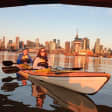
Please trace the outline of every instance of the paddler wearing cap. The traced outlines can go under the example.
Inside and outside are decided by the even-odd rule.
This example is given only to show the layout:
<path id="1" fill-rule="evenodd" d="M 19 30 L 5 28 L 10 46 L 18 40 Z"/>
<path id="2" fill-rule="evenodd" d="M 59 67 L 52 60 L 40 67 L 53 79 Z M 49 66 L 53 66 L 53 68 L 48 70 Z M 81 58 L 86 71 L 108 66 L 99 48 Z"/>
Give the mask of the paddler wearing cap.
<path id="1" fill-rule="evenodd" d="M 29 51 L 26 47 L 25 50 L 24 48 L 21 54 L 20 53 L 17 60 L 17 64 L 29 64 L 33 62 L 31 56 L 29 55 Z M 24 86 L 25 84 L 26 86 L 26 81 L 24 81 L 22 76 L 17 73 L 16 76 L 17 74 L 17 79 L 20 80 L 22 80 Z"/>

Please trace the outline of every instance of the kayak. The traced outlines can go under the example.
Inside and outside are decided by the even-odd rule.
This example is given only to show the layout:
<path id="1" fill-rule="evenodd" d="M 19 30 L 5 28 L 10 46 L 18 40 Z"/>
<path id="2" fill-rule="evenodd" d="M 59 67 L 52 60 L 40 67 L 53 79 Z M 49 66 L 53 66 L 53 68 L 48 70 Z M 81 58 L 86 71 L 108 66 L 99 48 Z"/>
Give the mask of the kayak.
<path id="1" fill-rule="evenodd" d="M 69 89 L 80 93 L 87 94 L 94 94 L 98 92 L 108 81 L 110 78 L 110 74 L 102 72 L 84 72 L 76 70 L 72 71 L 74 70 L 60 70 L 52 71 L 50 68 L 46 69 L 37 70 L 36 68 L 36 70 L 27 68 L 28 67 L 23 67 L 27 69 L 24 69 L 22 70 L 16 67 L 12 67 L 14 66 L 10 67 L 2 67 L 2 70 L 6 73 L 13 73 L 13 71 L 16 72 L 18 71 L 18 73 L 27 79 L 33 78 L 37 80 L 38 81 L 42 81 L 52 84 Z M 24 73 L 24 70 L 30 70 L 31 72 Z"/>
<path id="2" fill-rule="evenodd" d="M 34 89 L 37 87 L 40 87 L 44 94 L 46 95 L 46 94 L 54 99 L 54 101 L 58 102 L 56 104 L 62 105 L 61 106 L 69 109 L 73 111 L 74 112 L 79 112 L 80 109 L 80 112 L 98 112 L 96 106 L 92 100 L 88 97 L 85 95 L 80 94 L 78 93 L 65 88 L 61 87 L 51 84 L 48 83 L 43 81 L 37 81 L 37 80 L 33 78 L 29 79 L 33 82 L 35 88 Z M 36 91 L 38 95 L 40 90 L 40 89 L 38 90 L 37 88 Z"/>
<path id="3" fill-rule="evenodd" d="M 31 79 L 34 79 L 38 81 L 42 81 L 52 84 L 62 87 L 69 89 L 73 91 L 85 94 L 94 94 L 98 92 L 108 81 L 110 78 L 110 74 L 102 72 L 83 72 L 79 71 L 71 72 L 61 72 L 57 74 L 58 73 L 48 72 L 49 73 L 45 72 L 44 74 L 40 74 L 42 73 L 40 72 L 35 71 L 35 74 L 37 75 L 32 74 L 28 74 L 28 79 L 32 81 Z"/>

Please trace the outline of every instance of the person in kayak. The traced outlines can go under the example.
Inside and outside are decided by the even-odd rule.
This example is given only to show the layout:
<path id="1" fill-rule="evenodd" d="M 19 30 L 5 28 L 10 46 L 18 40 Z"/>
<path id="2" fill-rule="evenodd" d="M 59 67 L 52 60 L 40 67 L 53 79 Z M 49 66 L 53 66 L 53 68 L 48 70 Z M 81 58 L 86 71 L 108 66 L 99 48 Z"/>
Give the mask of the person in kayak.
<path id="1" fill-rule="evenodd" d="M 21 54 L 20 53 L 17 60 L 17 64 L 27 64 L 32 63 L 32 59 L 29 54 L 29 50 L 26 48 L 25 50 L 24 48 Z"/>
<path id="2" fill-rule="evenodd" d="M 28 49 L 23 49 L 22 53 L 20 54 L 19 55 L 17 60 L 17 64 L 26 64 L 24 65 L 29 64 L 33 62 L 31 56 L 30 57 Z M 17 79 L 20 80 L 22 80 L 23 85 L 26 85 L 26 81 L 21 75 L 17 73 L 16 76 L 17 74 Z"/>
<path id="3" fill-rule="evenodd" d="M 48 68 L 48 60 L 47 53 L 45 49 L 46 48 L 41 48 L 38 53 L 33 62 L 33 68 L 36 69 L 43 69 Z"/>
<path id="4" fill-rule="evenodd" d="M 47 53 L 45 49 L 46 48 L 43 48 L 39 49 L 39 50 L 36 57 L 34 58 L 33 63 L 33 67 L 32 65 L 33 69 L 42 70 L 44 71 L 38 71 L 38 74 L 36 72 L 32 70 L 19 71 L 18 74 L 19 74 L 25 78 L 28 79 L 29 74 L 35 75 L 39 75 L 37 74 L 44 75 L 45 75 L 45 71 L 46 72 L 48 73 L 50 70 L 48 64 L 48 58 Z M 22 69 L 20 65 L 17 66 L 21 69 Z"/>

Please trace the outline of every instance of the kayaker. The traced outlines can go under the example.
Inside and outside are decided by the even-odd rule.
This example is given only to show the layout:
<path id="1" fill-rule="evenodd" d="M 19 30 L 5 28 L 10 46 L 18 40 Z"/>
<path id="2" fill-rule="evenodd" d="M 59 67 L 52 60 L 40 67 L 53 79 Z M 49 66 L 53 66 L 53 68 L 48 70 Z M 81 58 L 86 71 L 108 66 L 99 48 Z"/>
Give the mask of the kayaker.
<path id="1" fill-rule="evenodd" d="M 26 47 L 25 50 L 24 48 L 21 54 L 20 53 L 17 60 L 17 64 L 29 64 L 33 62 L 30 55 L 29 56 L 29 51 Z M 20 80 L 22 80 L 23 85 L 26 85 L 26 80 L 23 78 L 25 77 L 23 77 L 17 73 L 16 76 L 17 74 L 17 79 Z"/>
<path id="2" fill-rule="evenodd" d="M 17 60 L 17 64 L 27 64 L 32 63 L 32 59 L 29 54 L 29 51 L 26 47 L 25 50 L 24 48 L 21 54 L 20 53 Z"/>
<path id="3" fill-rule="evenodd" d="M 33 62 L 33 68 L 36 69 L 43 69 L 48 68 L 48 60 L 47 53 L 45 49 L 46 48 L 41 48 L 38 53 Z"/>
<path id="4" fill-rule="evenodd" d="M 47 68 L 49 68 L 48 64 L 48 60 L 47 53 L 45 49 L 46 48 L 43 48 L 39 49 L 39 50 L 36 57 L 34 58 L 33 63 L 33 69 L 44 70 L 41 72 L 42 71 L 39 72 L 38 70 L 38 74 L 42 75 L 45 75 L 45 72 L 49 72 L 50 69 Z M 19 71 L 18 73 L 27 79 L 28 79 L 28 75 L 29 76 L 28 74 L 37 75 L 37 73 L 34 71 L 30 70 L 27 70 L 23 71 Z M 21 66 L 17 66 L 20 68 L 21 70 Z"/>

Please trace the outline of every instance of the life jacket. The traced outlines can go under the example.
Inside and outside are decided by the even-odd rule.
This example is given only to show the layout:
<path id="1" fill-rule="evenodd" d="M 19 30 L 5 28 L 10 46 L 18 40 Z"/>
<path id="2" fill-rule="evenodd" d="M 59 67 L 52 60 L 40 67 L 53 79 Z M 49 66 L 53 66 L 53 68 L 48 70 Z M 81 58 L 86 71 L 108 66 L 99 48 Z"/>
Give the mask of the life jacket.
<path id="1" fill-rule="evenodd" d="M 38 64 L 37 65 L 37 66 L 41 66 L 45 68 L 48 68 L 48 61 L 47 57 L 38 57 L 40 60 Z"/>
<path id="2" fill-rule="evenodd" d="M 28 55 L 23 55 L 21 58 L 21 62 L 24 63 L 25 62 L 30 63 L 30 59 Z"/>

